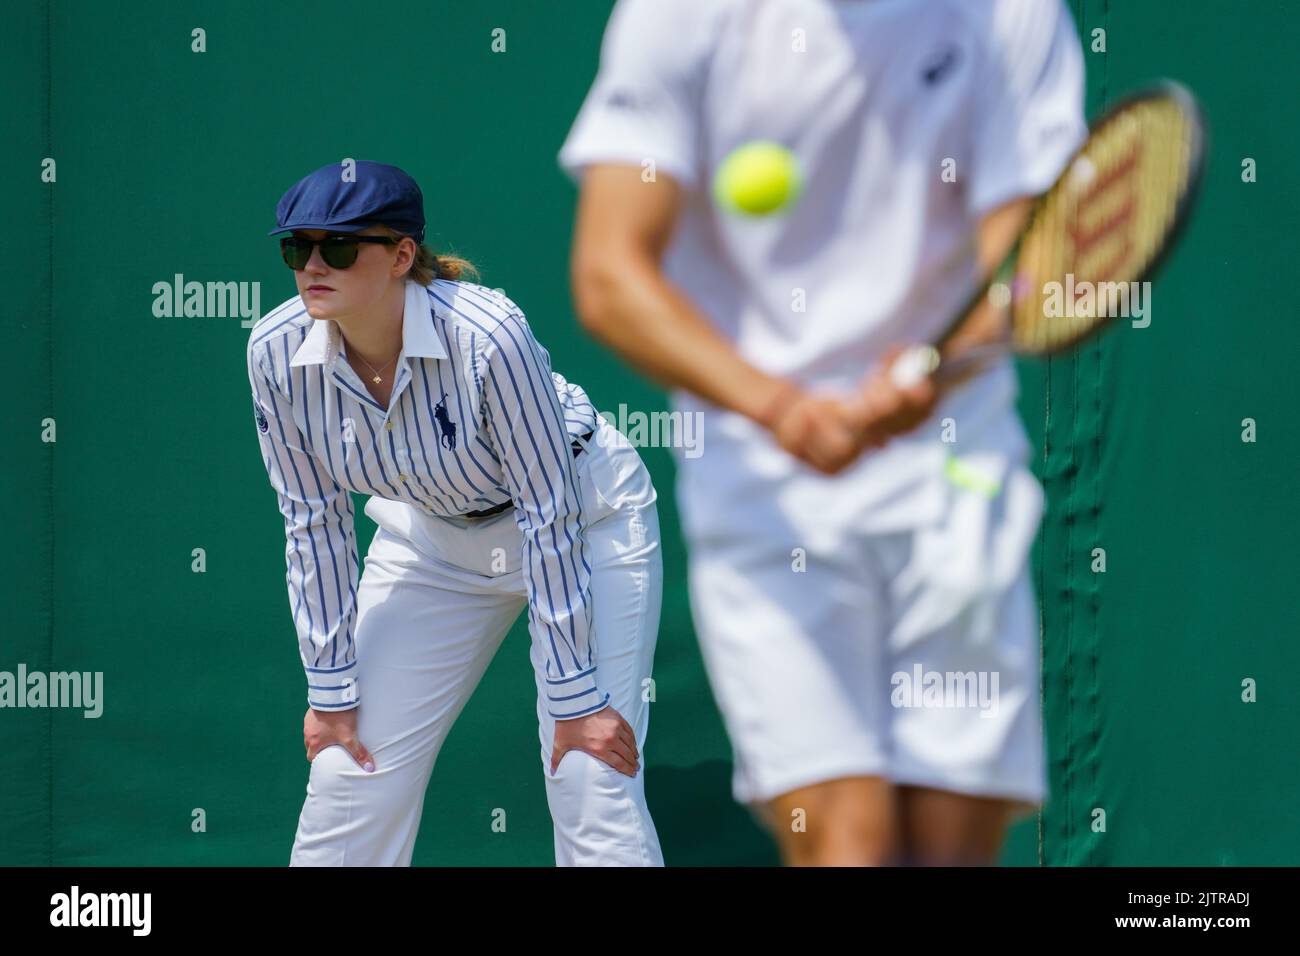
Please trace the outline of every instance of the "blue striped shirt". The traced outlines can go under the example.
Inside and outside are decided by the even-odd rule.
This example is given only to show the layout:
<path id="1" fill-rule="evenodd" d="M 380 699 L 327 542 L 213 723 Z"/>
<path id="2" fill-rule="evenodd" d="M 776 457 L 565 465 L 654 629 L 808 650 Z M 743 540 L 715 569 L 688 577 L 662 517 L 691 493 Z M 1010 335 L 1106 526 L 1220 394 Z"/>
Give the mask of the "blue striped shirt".
<path id="1" fill-rule="evenodd" d="M 407 281 L 402 345 L 388 409 L 374 400 L 344 356 L 344 341 L 334 321 L 312 319 L 298 295 L 266 314 L 251 331 L 246 355 L 258 435 L 265 466 L 285 522 L 288 596 L 307 678 L 309 706 L 322 710 L 346 710 L 360 703 L 353 638 L 359 568 L 351 491 L 409 503 L 432 515 L 453 516 L 512 500 L 523 539 L 522 566 L 535 640 L 543 640 L 550 713 L 561 720 L 601 710 L 609 697 L 598 685 L 590 619 L 590 570 L 571 437 L 593 430 L 597 415 L 584 390 L 551 371 L 549 354 L 535 339 L 521 310 L 502 293 L 471 283 L 435 279 L 427 288 Z"/>

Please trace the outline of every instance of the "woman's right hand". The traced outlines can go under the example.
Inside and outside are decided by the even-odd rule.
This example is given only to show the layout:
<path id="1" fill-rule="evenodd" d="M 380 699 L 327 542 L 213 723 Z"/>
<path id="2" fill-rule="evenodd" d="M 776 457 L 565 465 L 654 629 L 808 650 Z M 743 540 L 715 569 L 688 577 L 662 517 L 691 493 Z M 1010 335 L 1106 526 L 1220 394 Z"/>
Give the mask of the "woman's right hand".
<path id="1" fill-rule="evenodd" d="M 343 746 L 366 772 L 373 772 L 375 768 L 373 757 L 357 737 L 357 724 L 358 706 L 348 710 L 338 711 L 318 711 L 308 708 L 304 720 L 304 742 L 309 763 L 326 747 L 336 745 Z"/>
<path id="2" fill-rule="evenodd" d="M 611 704 L 599 711 L 582 717 L 555 721 L 555 730 L 552 749 L 551 772 L 554 775 L 563 756 L 570 750 L 583 751 L 600 760 L 619 772 L 634 778 L 639 769 L 639 754 L 633 728 Z"/>

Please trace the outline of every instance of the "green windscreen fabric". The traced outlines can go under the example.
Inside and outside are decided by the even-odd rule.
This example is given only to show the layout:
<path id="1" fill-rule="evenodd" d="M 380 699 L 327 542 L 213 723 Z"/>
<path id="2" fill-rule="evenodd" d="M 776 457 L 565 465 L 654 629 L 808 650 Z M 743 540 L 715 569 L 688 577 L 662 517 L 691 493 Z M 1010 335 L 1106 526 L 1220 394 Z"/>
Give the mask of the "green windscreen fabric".
<path id="1" fill-rule="evenodd" d="M 1237 5 L 1086 2 L 1076 12 L 1086 44 L 1095 28 L 1106 30 L 1106 54 L 1087 54 L 1092 110 L 1159 75 L 1180 78 L 1199 95 L 1209 126 L 1210 155 L 1197 218 L 1153 287 L 1146 327 L 1123 325 L 1075 357 L 1025 369 L 1023 410 L 1037 432 L 1039 467 L 1051 503 L 1035 555 L 1043 618 L 1045 698 L 1053 800 L 1038 834 L 1047 864 L 1128 865 L 1295 864 L 1300 826 L 1291 811 L 1300 779 L 1291 759 L 1300 724 L 1287 704 L 1286 675 L 1296 672 L 1294 579 L 1296 522 L 1290 479 L 1298 460 L 1293 386 L 1285 369 L 1298 350 L 1296 329 L 1278 308 L 1290 271 L 1300 194 L 1286 168 L 1300 141 L 1297 124 L 1283 118 L 1294 79 L 1290 14 L 1277 4 L 1251 2 Z"/>
<path id="2" fill-rule="evenodd" d="M 574 193 L 554 158 L 593 75 L 609 3 L 575 5 L 394 3 L 373 18 L 338 0 L 302 10 L 250 2 L 109 5 L 48 0 L 14 7 L 1 40 L 10 82 L 3 187 L 12 227 L 2 258 L 7 353 L 0 497 L 10 544 L 1 554 L 0 670 L 103 672 L 102 716 L 67 708 L 0 708 L 0 865 L 285 865 L 304 793 L 303 682 L 284 585 L 283 526 L 258 453 L 243 359 L 248 330 L 239 316 L 156 315 L 156 283 L 229 281 L 257 291 L 259 315 L 295 293 L 268 231 L 280 193 L 309 170 L 348 157 L 399 164 L 425 187 L 430 244 L 468 257 L 525 309 L 556 370 L 585 387 L 600 410 L 663 408 L 664 395 L 579 331 L 566 282 Z M 1085 48 L 1090 114 L 1142 82 L 1168 74 L 1201 96 L 1213 137 L 1200 213 L 1155 286 L 1149 327 L 1120 326 L 1073 357 L 1023 365 L 1021 405 L 1049 503 L 1032 562 L 1042 607 L 1043 688 L 1052 796 L 1043 813 L 1016 824 L 1002 858 L 1007 865 L 1274 864 L 1296 861 L 1297 721 L 1287 691 L 1298 664 L 1292 476 L 1298 463 L 1291 364 L 1300 350 L 1287 303 L 1296 209 L 1293 14 L 1285 3 L 1072 2 Z M 774 864 L 774 848 L 730 795 L 731 754 L 692 632 L 669 449 L 641 448 L 658 486 L 666 581 L 646 763 L 648 795 L 668 864 Z M 428 791 L 414 864 L 552 864 L 553 846 L 539 759 L 527 631 L 520 620 L 449 737 Z M 373 531 L 357 500 L 358 543 L 363 553 Z"/>

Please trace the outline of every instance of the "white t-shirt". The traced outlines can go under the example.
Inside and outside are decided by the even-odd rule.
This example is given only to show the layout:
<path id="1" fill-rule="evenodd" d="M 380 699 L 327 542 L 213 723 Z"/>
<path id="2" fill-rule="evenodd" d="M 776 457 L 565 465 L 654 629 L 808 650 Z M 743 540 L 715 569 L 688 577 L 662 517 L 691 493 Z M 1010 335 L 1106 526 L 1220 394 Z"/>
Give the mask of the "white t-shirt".
<path id="1" fill-rule="evenodd" d="M 971 293 L 977 273 L 974 243 L 980 217 L 1005 201 L 1048 188 L 1085 137 L 1082 54 L 1074 22 L 1059 0 L 619 0 L 606 30 L 598 75 L 560 154 L 560 165 L 576 177 L 587 163 L 628 163 L 674 177 L 685 189 L 685 206 L 665 258 L 665 272 L 753 365 L 818 389 L 845 390 L 859 383 L 888 345 L 933 339 Z M 1015 412 L 1015 377 L 1007 360 L 947 397 L 930 422 L 863 457 L 839 476 L 826 477 L 783 452 L 760 426 L 679 389 L 671 394 L 675 411 L 704 413 L 704 454 L 677 458 L 687 529 L 702 534 L 742 517 L 757 495 L 779 495 L 782 511 L 804 528 L 823 523 L 881 530 L 924 522 L 939 506 L 943 467 L 948 455 L 990 453 L 1007 461 L 1022 460 L 1029 446 Z M 784 143 L 804 170 L 803 194 L 783 215 L 747 219 L 717 208 L 710 194 L 712 172 L 735 147 L 757 139 Z M 956 444 L 941 441 L 942 420 L 953 419 Z"/>

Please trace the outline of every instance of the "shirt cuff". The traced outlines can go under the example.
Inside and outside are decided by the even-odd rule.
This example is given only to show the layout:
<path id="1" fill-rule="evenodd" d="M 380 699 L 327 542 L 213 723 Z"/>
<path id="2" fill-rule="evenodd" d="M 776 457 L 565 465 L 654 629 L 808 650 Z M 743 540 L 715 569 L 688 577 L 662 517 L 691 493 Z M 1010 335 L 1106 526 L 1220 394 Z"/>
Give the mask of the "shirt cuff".
<path id="1" fill-rule="evenodd" d="M 311 708 L 324 711 L 341 711 L 355 708 L 360 702 L 357 681 L 357 663 L 355 660 L 345 665 L 331 668 L 305 668 L 308 687 L 308 703 Z"/>
<path id="2" fill-rule="evenodd" d="M 579 718 L 596 712 L 608 705 L 611 696 L 597 685 L 595 666 L 565 677 L 545 680 L 549 715 L 558 720 Z"/>

